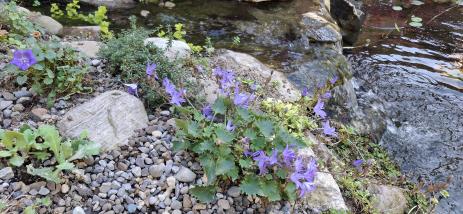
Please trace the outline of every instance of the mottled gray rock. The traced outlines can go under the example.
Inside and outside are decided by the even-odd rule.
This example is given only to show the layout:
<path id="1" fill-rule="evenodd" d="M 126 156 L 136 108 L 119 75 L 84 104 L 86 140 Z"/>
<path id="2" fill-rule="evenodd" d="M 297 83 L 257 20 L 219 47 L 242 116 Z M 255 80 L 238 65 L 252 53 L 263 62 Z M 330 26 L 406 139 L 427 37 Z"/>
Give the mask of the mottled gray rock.
<path id="1" fill-rule="evenodd" d="M 397 187 L 385 185 L 377 185 L 373 184 L 368 187 L 368 191 L 372 194 L 374 198 L 372 202 L 374 208 L 381 213 L 396 214 L 401 214 L 406 213 L 408 207 L 407 204 L 407 199 L 404 194 L 403 190 Z"/>
<path id="2" fill-rule="evenodd" d="M 235 186 L 232 186 L 232 187 L 228 189 L 227 194 L 232 197 L 236 197 L 240 196 L 240 191 L 239 187 Z"/>
<path id="3" fill-rule="evenodd" d="M 76 207 L 75 207 L 72 212 L 72 214 L 85 214 L 85 212 L 82 207 L 78 207 L 80 206 Z"/>
<path id="4" fill-rule="evenodd" d="M 54 34 L 56 35 L 62 32 L 63 26 L 63 25 L 54 19 L 48 16 L 35 14 L 37 15 L 32 15 L 32 16 L 28 18 L 34 23 L 40 26 L 45 29 L 48 33 Z"/>
<path id="5" fill-rule="evenodd" d="M 0 99 L 0 110 L 3 110 L 11 106 L 13 103 L 12 101 L 7 101 L 3 100 L 2 102 Z"/>
<path id="6" fill-rule="evenodd" d="M 125 92 L 119 91 L 108 91 L 98 96 L 91 100 L 72 109 L 64 115 L 63 119 L 57 123 L 62 135 L 68 137 L 78 137 L 82 132 L 87 131 L 89 139 L 101 145 L 104 150 L 115 148 L 128 143 L 128 138 L 132 136 L 135 130 L 143 128 L 147 126 L 148 120 L 147 115 L 142 102 L 135 97 Z"/>
<path id="7" fill-rule="evenodd" d="M 111 9 L 117 9 L 130 8 L 135 6 L 136 4 L 137 3 L 133 0 L 81 0 L 81 2 L 87 3 L 96 6 L 105 6 Z"/>
<path id="8" fill-rule="evenodd" d="M 98 26 L 73 26 L 69 27 L 64 27 L 61 33 L 59 34 L 62 36 L 68 36 L 78 38 L 82 40 L 99 41 L 100 41 L 101 28 Z"/>
<path id="9" fill-rule="evenodd" d="M 163 164 L 153 165 L 149 167 L 149 171 L 150 175 L 154 177 L 155 178 L 161 177 L 165 169 L 165 165 L 162 163 Z"/>
<path id="10" fill-rule="evenodd" d="M 302 15 L 302 19 L 300 23 L 302 32 L 301 34 L 307 37 L 310 41 L 338 43 L 341 42 L 342 38 L 339 27 L 334 23 L 329 21 L 318 13 L 314 12 L 309 12 Z"/>
<path id="11" fill-rule="evenodd" d="M 196 174 L 190 170 L 191 169 L 185 167 L 181 167 L 179 171 L 175 176 L 175 178 L 181 182 L 188 182 L 186 183 L 193 182 L 195 180 L 196 176 Z"/>
<path id="12" fill-rule="evenodd" d="M 179 59 L 184 59 L 190 57 L 191 53 L 191 49 L 188 45 L 188 44 L 182 41 L 176 40 L 172 40 L 170 46 L 169 45 L 169 40 L 164 38 L 154 37 L 152 38 L 148 38 L 144 40 L 145 45 L 151 44 L 165 51 L 164 55 L 168 58 L 172 60 Z"/>
<path id="13" fill-rule="evenodd" d="M 63 45 L 68 45 L 73 48 L 77 50 L 88 57 L 93 58 L 97 57 L 97 54 L 101 45 L 101 43 L 96 41 L 72 41 L 70 42 L 62 42 Z"/>
<path id="14" fill-rule="evenodd" d="M 348 210 L 338 186 L 332 175 L 327 173 L 322 172 L 318 172 L 315 177 L 314 181 L 316 188 L 313 192 L 306 194 L 302 200 L 301 204 L 316 213 L 331 210 Z"/>
<path id="15" fill-rule="evenodd" d="M 2 169 L 0 169 L 0 179 L 4 180 L 8 180 L 14 177 L 14 173 L 11 167 L 5 167 Z"/>
<path id="16" fill-rule="evenodd" d="M 365 17 L 365 13 L 362 12 L 362 6 L 363 2 L 359 0 L 331 0 L 332 7 L 331 12 L 332 17 L 335 19 L 342 30 L 343 39 L 351 43 L 354 43 L 362 25 L 363 21 Z"/>

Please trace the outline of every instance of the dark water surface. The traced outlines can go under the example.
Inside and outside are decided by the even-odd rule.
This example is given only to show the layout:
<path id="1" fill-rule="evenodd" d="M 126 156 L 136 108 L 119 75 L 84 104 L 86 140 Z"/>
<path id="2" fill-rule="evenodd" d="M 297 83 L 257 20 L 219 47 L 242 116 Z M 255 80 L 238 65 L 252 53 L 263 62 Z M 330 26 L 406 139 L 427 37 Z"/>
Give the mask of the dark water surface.
<path id="1" fill-rule="evenodd" d="M 380 142 L 391 154 L 401 167 L 402 171 L 414 179 L 423 178 L 428 181 L 439 182 L 445 181 L 449 176 L 453 177 L 449 190 L 450 198 L 443 201 L 437 209 L 437 213 L 463 213 L 463 66 L 463 7 L 457 7 L 447 10 L 453 6 L 446 4 L 435 4 L 429 3 L 419 6 L 413 6 L 397 13 L 391 9 L 390 3 L 381 3 L 375 2 L 366 7 L 367 16 L 357 42 L 354 49 L 348 55 L 353 67 L 358 91 L 371 91 L 384 100 L 387 115 L 390 119 L 386 130 Z M 422 17 L 424 25 L 421 29 L 410 27 L 407 23 L 412 15 Z M 400 28 L 400 32 L 394 29 L 396 24 Z M 358 47 L 368 43 L 368 47 Z"/>

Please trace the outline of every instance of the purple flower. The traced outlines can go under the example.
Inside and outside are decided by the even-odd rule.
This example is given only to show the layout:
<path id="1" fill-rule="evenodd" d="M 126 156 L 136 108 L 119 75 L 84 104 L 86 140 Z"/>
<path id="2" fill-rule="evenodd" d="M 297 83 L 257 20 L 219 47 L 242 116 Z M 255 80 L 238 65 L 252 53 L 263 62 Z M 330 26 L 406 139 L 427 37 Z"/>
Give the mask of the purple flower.
<path id="1" fill-rule="evenodd" d="M 148 63 L 146 67 L 146 72 L 147 76 L 151 77 L 154 74 L 155 79 L 158 80 L 158 77 L 156 72 L 155 72 L 157 65 L 153 63 L 153 64 Z"/>
<path id="2" fill-rule="evenodd" d="M 14 53 L 11 63 L 12 64 L 16 66 L 20 69 L 24 71 L 31 67 L 33 65 L 37 63 L 37 61 L 31 49 L 27 49 L 25 50 L 16 50 Z"/>
<path id="3" fill-rule="evenodd" d="M 282 153 L 283 159 L 284 162 L 286 166 L 290 166 L 292 162 L 296 157 L 296 156 L 295 152 L 291 149 L 289 145 L 287 145 L 285 149 L 284 149 Z"/>
<path id="4" fill-rule="evenodd" d="M 233 85 L 234 79 L 234 73 L 231 71 L 224 70 L 218 67 L 216 68 L 215 68 L 213 72 L 215 76 L 216 76 L 219 78 L 221 93 L 229 95 L 229 90 Z"/>
<path id="5" fill-rule="evenodd" d="M 233 124 L 231 120 L 229 120 L 226 125 L 226 130 L 230 132 L 233 132 L 235 130 L 235 126 Z"/>
<path id="6" fill-rule="evenodd" d="M 164 78 L 163 80 L 163 84 L 167 93 L 171 96 L 171 100 L 170 103 L 179 106 L 181 106 L 181 103 L 185 102 L 185 100 L 183 97 L 183 95 L 187 92 L 184 90 L 180 90 L 178 91 L 176 90 L 174 85 L 170 83 L 169 79 L 168 78 Z"/>
<path id="7" fill-rule="evenodd" d="M 258 173 L 261 175 L 263 175 L 267 173 L 268 172 L 267 167 L 272 166 L 276 164 L 278 160 L 277 157 L 278 157 L 278 153 L 277 150 L 274 149 L 272 152 L 272 156 L 270 157 L 267 156 L 264 151 L 260 150 L 252 154 L 253 160 L 256 161 L 260 172 Z"/>
<path id="8" fill-rule="evenodd" d="M 213 118 L 213 111 L 210 105 L 208 105 L 202 108 L 202 115 L 208 120 L 212 120 Z"/>
<path id="9" fill-rule="evenodd" d="M 305 86 L 302 91 L 301 94 L 302 97 L 306 97 L 308 94 L 308 87 Z"/>
<path id="10" fill-rule="evenodd" d="M 255 96 L 253 94 L 241 93 L 240 94 L 239 88 L 239 84 L 237 83 L 236 82 L 234 94 L 234 99 L 233 101 L 235 105 L 244 108 L 248 108 L 250 101 L 252 101 L 253 100 Z"/>
<path id="11" fill-rule="evenodd" d="M 322 96 L 323 99 L 330 99 L 332 97 L 331 92 L 327 91 L 329 92 L 324 93 Z"/>
<path id="12" fill-rule="evenodd" d="M 138 91 L 137 93 L 138 85 L 136 84 L 123 84 L 128 87 L 127 89 L 127 93 L 132 94 L 130 95 L 138 96 Z"/>
<path id="13" fill-rule="evenodd" d="M 318 99 L 318 101 L 314 108 L 314 113 L 318 116 L 322 118 L 325 118 L 326 116 L 326 112 L 322 109 L 324 109 L 324 102 L 320 99 Z"/>
<path id="14" fill-rule="evenodd" d="M 330 79 L 330 83 L 334 85 L 337 81 L 338 80 L 338 76 L 334 75 L 336 76 L 332 76 L 334 77 Z"/>
<path id="15" fill-rule="evenodd" d="M 303 167 L 301 158 L 297 158 L 299 159 L 296 159 L 295 171 L 290 175 L 290 180 L 295 184 L 297 189 L 299 189 L 300 193 L 300 197 L 304 196 L 305 194 L 314 190 L 315 186 L 314 181 L 317 170 L 318 172 L 315 159 L 311 159 L 309 163 L 308 163 L 306 167 Z"/>
<path id="16" fill-rule="evenodd" d="M 361 166 L 364 162 L 364 160 L 360 159 L 353 161 L 353 166 L 357 168 Z"/>
<path id="17" fill-rule="evenodd" d="M 196 70 L 200 73 L 204 73 L 204 69 L 203 66 L 199 65 L 196 65 Z"/>
<path id="18" fill-rule="evenodd" d="M 251 84 L 250 89 L 254 92 L 257 90 L 258 86 L 256 83 L 252 83 L 254 84 Z"/>
<path id="19" fill-rule="evenodd" d="M 325 121 L 324 123 L 323 121 L 323 133 L 326 135 L 334 137 L 337 137 L 337 132 L 336 134 L 335 128 L 330 126 L 329 121 Z"/>
<path id="20" fill-rule="evenodd" d="M 295 162 L 294 161 L 295 170 L 296 172 L 300 172 L 304 170 L 303 160 L 301 158 L 297 158 Z"/>
<path id="21" fill-rule="evenodd" d="M 307 193 L 314 191 L 316 189 L 316 185 L 312 182 L 303 182 L 299 189 L 300 189 L 300 192 L 299 197 L 302 197 Z"/>

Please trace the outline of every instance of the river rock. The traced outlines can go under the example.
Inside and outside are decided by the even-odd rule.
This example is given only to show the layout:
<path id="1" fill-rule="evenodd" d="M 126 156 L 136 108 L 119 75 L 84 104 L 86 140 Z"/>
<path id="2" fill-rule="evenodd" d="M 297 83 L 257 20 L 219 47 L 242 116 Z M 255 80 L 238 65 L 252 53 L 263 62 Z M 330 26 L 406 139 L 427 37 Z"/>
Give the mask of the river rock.
<path id="1" fill-rule="evenodd" d="M 154 37 L 153 38 L 149 38 L 145 39 L 144 44 L 146 45 L 151 44 L 165 51 L 164 55 L 171 60 L 180 59 L 184 59 L 190 57 L 192 51 L 188 44 L 182 41 L 176 40 L 172 40 L 171 45 L 170 47 L 169 44 L 169 40 L 164 38 Z"/>
<path id="2" fill-rule="evenodd" d="M 133 0 L 81 0 L 81 2 L 87 3 L 96 6 L 105 6 L 111 9 L 115 9 L 130 8 L 135 6 L 136 4 L 137 3 Z"/>
<path id="3" fill-rule="evenodd" d="M 310 41 L 323 42 L 340 43 L 342 39 L 342 36 L 340 32 L 340 29 L 337 24 L 329 21 L 323 16 L 316 12 L 309 12 L 302 15 L 302 19 L 300 23 L 302 31 L 302 35 L 306 36 Z"/>
<path id="4" fill-rule="evenodd" d="M 96 41 L 72 41 L 70 42 L 62 42 L 63 45 L 68 45 L 77 50 L 88 57 L 93 58 L 97 57 L 97 53 L 98 53 L 101 46 L 101 43 Z"/>
<path id="5" fill-rule="evenodd" d="M 331 174 L 322 172 L 318 172 L 315 177 L 314 181 L 316 188 L 313 192 L 306 194 L 302 200 L 302 205 L 315 213 L 320 213 L 324 211 L 333 210 L 348 210 L 341 193 L 339 188 L 336 182 Z"/>
<path id="6" fill-rule="evenodd" d="M 70 27 L 64 27 L 61 33 L 60 34 L 61 36 L 65 36 L 76 37 L 83 40 L 98 41 L 100 41 L 100 37 L 101 29 L 99 26 L 72 26 Z"/>
<path id="7" fill-rule="evenodd" d="M 402 189 L 393 186 L 385 185 L 377 185 L 373 184 L 368 187 L 368 191 L 372 194 L 375 199 L 373 201 L 373 207 L 381 213 L 396 214 L 401 214 L 406 213 L 407 209 L 407 199 L 404 194 Z"/>
<path id="8" fill-rule="evenodd" d="M 251 55 L 223 49 L 224 50 L 218 50 L 212 60 L 215 67 L 220 67 L 220 68 L 233 71 L 240 78 L 253 81 L 260 87 L 264 87 L 265 97 L 268 97 L 286 101 L 296 101 L 300 96 L 300 92 L 286 77 L 283 73 L 270 68 Z M 219 86 L 211 80 L 206 80 L 204 84 L 207 85 L 205 95 L 209 103 L 215 99 L 216 95 Z"/>
<path id="9" fill-rule="evenodd" d="M 196 176 L 197 175 L 188 168 L 186 167 L 181 167 L 179 171 L 175 176 L 175 178 L 181 182 L 187 182 L 185 183 L 193 182 L 195 180 Z"/>
<path id="10" fill-rule="evenodd" d="M 104 150 L 108 150 L 128 143 L 128 138 L 132 136 L 135 130 L 143 128 L 147 126 L 148 120 L 147 114 L 141 101 L 135 97 L 125 92 L 115 90 L 106 92 L 85 103 L 74 108 L 64 115 L 63 119 L 57 123 L 62 136 L 77 138 L 82 132 L 87 131 L 89 139 L 101 145 Z"/>
<path id="11" fill-rule="evenodd" d="M 358 0 L 332 0 L 331 2 L 332 8 L 330 12 L 332 16 L 337 22 L 339 26 L 342 30 L 343 39 L 351 43 L 354 43 L 362 25 L 363 21 L 365 17 L 365 13 L 362 12 L 362 6 L 363 2 Z"/>
<path id="12" fill-rule="evenodd" d="M 54 19 L 48 16 L 37 14 L 33 14 L 35 15 L 31 15 L 29 18 L 32 22 L 40 26 L 45 29 L 46 32 L 56 35 L 61 33 L 63 29 L 63 25 Z"/>
<path id="13" fill-rule="evenodd" d="M 6 167 L 0 170 L 0 179 L 3 180 L 8 180 L 14 177 L 14 173 L 11 167 Z"/>

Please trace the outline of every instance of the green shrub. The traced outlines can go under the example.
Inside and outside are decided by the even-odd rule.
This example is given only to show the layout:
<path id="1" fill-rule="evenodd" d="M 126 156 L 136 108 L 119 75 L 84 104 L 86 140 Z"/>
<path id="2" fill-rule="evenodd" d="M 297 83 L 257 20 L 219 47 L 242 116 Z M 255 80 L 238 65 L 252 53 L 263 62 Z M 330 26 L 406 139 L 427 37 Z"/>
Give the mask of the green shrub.
<path id="1" fill-rule="evenodd" d="M 139 88 L 139 96 L 143 98 L 150 107 L 161 104 L 165 101 L 159 92 L 160 85 L 159 80 L 165 77 L 172 79 L 177 83 L 183 82 L 183 84 L 188 84 L 184 77 L 185 71 L 179 60 L 171 62 L 164 55 L 163 51 L 150 44 L 146 46 L 143 41 L 155 32 L 139 27 L 135 26 L 135 19 L 131 17 L 132 23 L 132 28 L 124 31 L 112 38 L 108 40 L 106 44 L 100 49 L 100 55 L 104 58 L 108 60 L 107 71 L 115 75 L 119 75 L 121 80 L 125 83 L 131 83 L 138 84 Z M 160 78 L 156 80 L 147 77 L 146 70 L 148 64 L 156 64 L 155 74 Z"/>
<path id="2" fill-rule="evenodd" d="M 63 170 L 71 171 L 74 167 L 73 160 L 81 159 L 88 156 L 99 154 L 99 145 L 86 140 L 83 134 L 80 139 L 63 141 L 55 127 L 48 125 L 41 125 L 38 129 L 34 129 L 28 126 L 24 126 L 18 131 L 0 130 L 0 158 L 7 160 L 8 164 L 14 167 L 20 167 L 27 163 L 27 172 L 32 175 L 41 177 L 49 181 L 57 183 L 62 182 L 60 175 Z M 57 164 L 53 166 L 43 166 L 43 162 L 53 158 Z"/>

